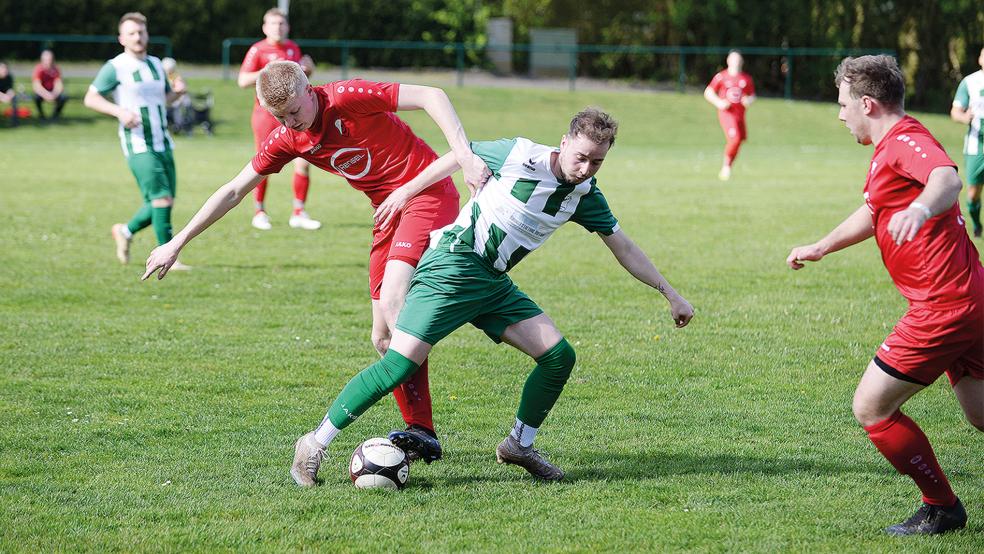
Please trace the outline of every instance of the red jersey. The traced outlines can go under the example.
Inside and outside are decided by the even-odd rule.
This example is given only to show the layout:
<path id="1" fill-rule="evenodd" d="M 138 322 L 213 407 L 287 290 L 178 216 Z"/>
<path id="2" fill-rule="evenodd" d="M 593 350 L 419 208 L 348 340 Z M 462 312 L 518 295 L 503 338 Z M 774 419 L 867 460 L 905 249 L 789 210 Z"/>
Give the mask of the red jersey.
<path id="1" fill-rule="evenodd" d="M 864 197 L 873 219 L 876 240 L 886 267 L 895 285 L 910 304 L 931 307 L 942 305 L 984 300 L 984 269 L 980 262 L 978 252 L 969 237 L 957 203 L 942 213 L 926 221 L 913 240 L 897 245 L 888 231 L 888 224 L 892 215 L 907 208 L 922 192 L 930 174 L 937 167 L 956 166 L 940 144 L 922 124 L 910 116 L 905 116 L 879 142 L 874 151 L 864 190 Z"/>
<path id="2" fill-rule="evenodd" d="M 284 40 L 276 44 L 271 44 L 266 40 L 262 40 L 253 44 L 247 52 L 239 72 L 254 72 L 262 70 L 268 64 L 275 61 L 289 61 L 300 62 L 302 54 L 298 45 L 290 40 Z M 258 98 L 254 105 L 254 109 L 259 107 Z"/>
<path id="3" fill-rule="evenodd" d="M 60 72 L 55 64 L 46 69 L 42 64 L 37 64 L 34 69 L 32 79 L 40 80 L 43 88 L 48 91 L 53 90 L 55 82 L 60 76 Z"/>
<path id="4" fill-rule="evenodd" d="M 299 156 L 320 168 L 345 178 L 352 187 L 365 193 L 375 208 L 394 190 L 413 178 L 437 158 L 436 153 L 421 139 L 416 136 L 408 125 L 395 115 L 399 96 L 399 84 L 370 82 L 359 78 L 313 87 L 318 104 L 317 114 L 312 127 L 304 131 L 296 131 L 281 125 L 268 136 L 251 162 L 254 170 L 261 175 L 277 174 L 285 164 Z M 436 186 L 445 186 L 443 181 Z"/>
<path id="5" fill-rule="evenodd" d="M 717 73 L 712 79 L 708 86 L 721 98 L 728 100 L 731 104 L 729 111 L 739 113 L 744 113 L 746 107 L 740 102 L 744 97 L 754 95 L 755 93 L 753 81 L 747 73 L 740 72 L 736 75 L 732 75 L 726 69 Z"/>

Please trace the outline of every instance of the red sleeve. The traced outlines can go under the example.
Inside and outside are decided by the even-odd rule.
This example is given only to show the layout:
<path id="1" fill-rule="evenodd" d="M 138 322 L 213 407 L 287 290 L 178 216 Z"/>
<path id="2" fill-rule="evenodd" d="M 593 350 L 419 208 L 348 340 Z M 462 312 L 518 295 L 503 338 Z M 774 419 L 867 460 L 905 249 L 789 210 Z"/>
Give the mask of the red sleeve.
<path id="1" fill-rule="evenodd" d="M 43 70 L 42 66 L 39 64 L 35 66 L 35 67 L 32 74 L 32 80 L 42 80 Z"/>
<path id="2" fill-rule="evenodd" d="M 933 137 L 925 134 L 910 136 L 900 136 L 890 137 L 894 169 L 907 178 L 913 179 L 925 185 L 931 172 L 938 167 L 957 166 Z"/>
<path id="3" fill-rule="evenodd" d="M 333 107 L 354 114 L 368 114 L 397 111 L 399 96 L 399 83 L 383 83 L 367 81 L 360 79 L 333 82 L 327 85 L 330 102 Z"/>
<path id="4" fill-rule="evenodd" d="M 715 74 L 708 86 L 715 92 L 718 93 L 721 85 L 722 80 L 722 76 L 720 72 Z"/>
<path id="5" fill-rule="evenodd" d="M 252 160 L 252 167 L 259 175 L 268 175 L 280 172 L 284 165 L 299 156 L 294 147 L 294 138 L 292 132 L 281 126 L 277 126 L 268 136 L 261 145 L 259 150 Z"/>
<path id="6" fill-rule="evenodd" d="M 254 72 L 262 69 L 261 62 L 261 57 L 257 46 L 253 44 L 247 52 L 240 69 L 240 72 Z"/>

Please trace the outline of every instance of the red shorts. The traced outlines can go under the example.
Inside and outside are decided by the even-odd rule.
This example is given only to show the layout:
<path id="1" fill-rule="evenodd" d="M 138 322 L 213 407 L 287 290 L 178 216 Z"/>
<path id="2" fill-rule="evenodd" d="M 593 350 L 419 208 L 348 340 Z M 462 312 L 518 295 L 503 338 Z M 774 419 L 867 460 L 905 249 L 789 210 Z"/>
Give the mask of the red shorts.
<path id="1" fill-rule="evenodd" d="M 946 309 L 911 307 L 898 323 L 879 349 L 875 357 L 875 363 L 890 375 L 900 379 L 925 385 L 929 385 L 945 372 L 953 386 L 965 375 L 984 380 L 984 300 Z"/>
<path id="2" fill-rule="evenodd" d="M 747 140 L 747 130 L 746 128 L 744 114 L 737 114 L 728 110 L 719 110 L 718 115 L 719 121 L 728 141 L 736 138 L 740 141 Z"/>
<path id="3" fill-rule="evenodd" d="M 369 279 L 370 295 L 372 299 L 379 300 L 386 262 L 390 260 L 401 260 L 415 267 L 429 245 L 431 231 L 444 227 L 455 220 L 459 211 L 459 195 L 450 177 L 430 187 L 410 200 L 394 222 L 383 232 L 374 226 L 369 261 Z"/>
<path id="4" fill-rule="evenodd" d="M 254 136 L 254 144 L 258 152 L 263 142 L 271 132 L 281 125 L 267 110 L 258 106 L 255 106 L 252 113 L 251 120 L 251 124 Z"/>

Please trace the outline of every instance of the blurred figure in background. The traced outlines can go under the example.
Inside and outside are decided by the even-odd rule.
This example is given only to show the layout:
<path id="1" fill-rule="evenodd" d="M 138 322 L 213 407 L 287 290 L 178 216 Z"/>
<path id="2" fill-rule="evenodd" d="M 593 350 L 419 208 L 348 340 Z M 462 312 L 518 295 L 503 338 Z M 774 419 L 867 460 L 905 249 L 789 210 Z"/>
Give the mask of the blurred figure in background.
<path id="1" fill-rule="evenodd" d="M 727 68 L 716 74 L 704 91 L 704 96 L 707 101 L 717 108 L 719 121 L 726 138 L 726 143 L 722 166 L 718 175 L 721 180 L 730 180 L 732 166 L 742 142 L 748 139 L 745 121 L 745 110 L 755 99 L 755 91 L 753 82 L 750 76 L 742 71 L 744 57 L 737 51 L 731 51 L 726 58 Z"/>
<path id="2" fill-rule="evenodd" d="M 45 49 L 40 56 L 40 63 L 35 66 L 32 78 L 32 86 L 34 93 L 34 99 L 41 122 L 46 120 L 43 106 L 43 102 L 51 102 L 55 104 L 53 119 L 58 119 L 68 98 L 64 93 L 64 87 L 61 77 L 60 71 L 54 62 L 54 53 L 49 49 Z"/>
<path id="3" fill-rule="evenodd" d="M 14 82 L 8 66 L 5 61 L 0 61 L 0 103 L 11 104 L 11 125 L 16 126 L 19 124 L 17 94 L 14 88 Z"/>
<path id="4" fill-rule="evenodd" d="M 967 76 L 959 84 L 951 110 L 951 119 L 969 126 L 964 142 L 964 153 L 966 166 L 966 177 L 968 186 L 966 208 L 972 222 L 974 237 L 982 237 L 981 206 L 981 190 L 984 185 L 984 47 L 979 54 L 978 62 L 982 69 Z"/>

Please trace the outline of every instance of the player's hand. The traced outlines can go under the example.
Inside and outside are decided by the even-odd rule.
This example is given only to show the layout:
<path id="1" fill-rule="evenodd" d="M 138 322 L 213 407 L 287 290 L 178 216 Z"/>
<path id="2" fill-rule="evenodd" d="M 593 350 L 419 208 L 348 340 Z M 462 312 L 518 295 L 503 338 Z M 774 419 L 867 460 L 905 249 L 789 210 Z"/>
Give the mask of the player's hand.
<path id="1" fill-rule="evenodd" d="M 118 117 L 118 119 L 122 125 L 126 128 L 131 129 L 135 127 L 140 124 L 140 117 L 133 112 L 128 110 L 123 110 Z"/>
<path id="2" fill-rule="evenodd" d="M 151 275 L 157 271 L 158 280 L 163 279 L 177 259 L 179 249 L 171 246 L 170 242 L 153 249 L 146 262 L 146 271 L 140 280 L 145 280 Z"/>
<path id="3" fill-rule="evenodd" d="M 924 211 L 918 208 L 910 206 L 904 210 L 897 212 L 890 218 L 887 229 L 894 242 L 899 245 L 912 240 L 929 217 Z"/>
<path id="4" fill-rule="evenodd" d="M 492 174 L 484 160 L 478 155 L 472 154 L 470 158 L 461 164 L 466 185 L 473 196 L 485 186 Z"/>
<path id="5" fill-rule="evenodd" d="M 402 211 L 409 199 L 402 186 L 401 187 L 390 193 L 384 201 L 377 208 L 373 216 L 375 225 L 381 230 L 387 229 L 397 215 Z"/>
<path id="6" fill-rule="evenodd" d="M 186 83 L 183 78 L 177 77 L 174 81 L 171 88 L 173 93 L 177 95 L 181 95 L 187 93 L 187 87 Z"/>
<path id="7" fill-rule="evenodd" d="M 819 261 L 825 255 L 822 249 L 818 245 L 814 244 L 813 245 L 799 246 L 792 249 L 786 260 L 787 265 L 795 271 L 804 267 L 803 261 Z"/>
<path id="8" fill-rule="evenodd" d="M 722 111 L 728 110 L 731 106 L 730 102 L 724 99 L 719 98 L 718 105 L 717 103 L 717 108 Z"/>
<path id="9" fill-rule="evenodd" d="M 299 64 L 306 75 L 310 76 L 313 72 L 315 67 L 313 60 L 309 55 L 305 54 L 300 60 Z"/>
<path id="10" fill-rule="evenodd" d="M 681 328 L 686 326 L 694 316 L 694 310 L 690 303 L 685 300 L 682 296 L 676 295 L 668 299 L 670 303 L 671 312 L 671 316 L 677 328 Z"/>

